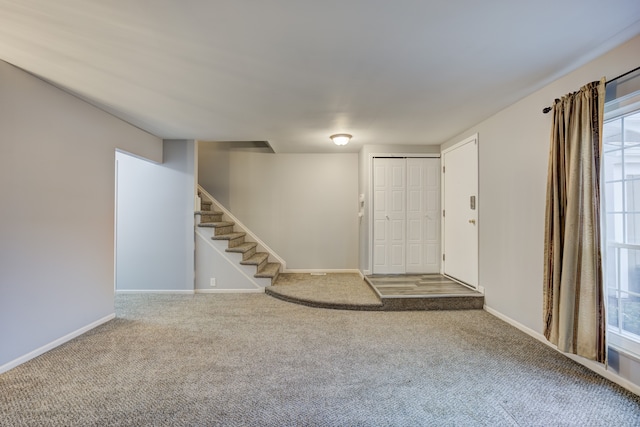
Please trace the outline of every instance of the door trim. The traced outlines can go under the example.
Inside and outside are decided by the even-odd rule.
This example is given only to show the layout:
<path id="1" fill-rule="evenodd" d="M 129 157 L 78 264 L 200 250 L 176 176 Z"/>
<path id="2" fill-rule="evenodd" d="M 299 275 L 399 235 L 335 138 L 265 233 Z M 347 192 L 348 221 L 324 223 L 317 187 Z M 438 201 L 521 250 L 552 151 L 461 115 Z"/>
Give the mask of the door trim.
<path id="1" fill-rule="evenodd" d="M 441 166 L 447 166 L 443 164 L 444 162 L 445 154 L 473 141 L 476 141 L 476 161 L 477 165 L 476 172 L 476 189 L 477 199 L 476 204 L 477 216 L 475 229 L 477 246 L 476 250 L 477 282 L 476 286 L 464 283 L 474 289 L 481 289 L 480 283 L 480 271 L 479 254 L 480 240 L 479 231 L 481 219 L 480 214 L 480 207 L 481 199 L 479 191 L 479 137 L 479 132 L 472 135 L 449 147 L 441 151 Z M 444 209 L 445 203 L 445 173 L 441 168 L 441 209 Z M 446 246 L 445 233 L 444 218 L 441 216 L 441 244 L 442 252 L 444 255 Z M 441 263 L 440 273 L 444 275 L 444 262 Z M 460 282 L 459 278 L 454 280 Z"/>
<path id="2" fill-rule="evenodd" d="M 367 160 L 368 174 L 367 172 L 368 182 L 368 186 L 366 198 L 366 215 L 368 223 L 368 246 L 367 250 L 368 262 L 368 269 L 363 271 L 364 275 L 369 275 L 373 273 L 373 190 L 373 176 L 374 172 L 373 167 L 373 159 L 378 157 L 381 158 L 441 158 L 441 153 L 369 153 Z M 441 271 L 442 269 L 442 262 L 441 264 Z"/>

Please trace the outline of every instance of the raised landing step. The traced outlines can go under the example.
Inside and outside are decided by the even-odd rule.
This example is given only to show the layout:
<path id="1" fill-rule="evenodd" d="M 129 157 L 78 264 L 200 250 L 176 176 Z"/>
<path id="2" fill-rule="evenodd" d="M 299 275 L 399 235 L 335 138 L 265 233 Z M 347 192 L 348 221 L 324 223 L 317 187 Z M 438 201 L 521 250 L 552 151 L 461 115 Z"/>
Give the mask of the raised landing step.
<path id="1" fill-rule="evenodd" d="M 387 307 L 391 310 L 452 310 L 483 309 L 484 303 L 484 295 L 470 288 L 439 274 L 425 274 L 421 275 L 376 275 L 366 276 L 365 279 Z"/>
<path id="2" fill-rule="evenodd" d="M 351 273 L 330 273 L 320 276 L 305 274 L 282 273 L 272 286 L 265 288 L 267 294 L 285 301 L 313 307 L 335 309 L 377 311 L 440 310 L 455 310 L 482 309 L 484 304 L 484 296 L 479 293 L 439 275 L 401 276 L 371 276 L 363 280 L 359 274 Z"/>

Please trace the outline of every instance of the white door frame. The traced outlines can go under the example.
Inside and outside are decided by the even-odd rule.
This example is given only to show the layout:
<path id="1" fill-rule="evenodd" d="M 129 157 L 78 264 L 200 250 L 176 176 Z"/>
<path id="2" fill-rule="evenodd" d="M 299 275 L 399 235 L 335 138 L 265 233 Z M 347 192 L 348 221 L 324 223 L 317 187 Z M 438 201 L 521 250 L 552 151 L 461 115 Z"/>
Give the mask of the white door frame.
<path id="1" fill-rule="evenodd" d="M 475 231 L 476 229 L 476 240 L 477 244 L 476 253 L 477 258 L 476 262 L 477 268 L 477 280 L 476 289 L 482 289 L 479 283 L 479 247 L 480 207 L 479 180 L 479 152 L 478 148 L 479 144 L 479 134 L 475 133 L 461 141 L 441 151 L 442 158 L 444 159 L 445 154 L 458 148 L 468 143 L 475 141 L 476 151 L 476 162 L 478 163 L 476 181 L 476 192 L 477 196 L 476 201 L 476 208 L 477 214 Z M 441 168 L 441 209 L 444 209 L 445 203 L 445 173 Z M 446 246 L 445 237 L 445 229 L 444 222 L 445 218 L 441 217 L 441 241 L 442 253 L 445 253 Z M 444 275 L 444 262 L 441 262 L 440 272 Z M 440 165 L 443 165 L 442 160 Z"/>
<path id="2" fill-rule="evenodd" d="M 365 275 L 369 275 L 373 273 L 373 208 L 373 176 L 374 172 L 373 167 L 373 159 L 377 157 L 387 157 L 391 158 L 395 157 L 400 158 L 441 158 L 441 153 L 369 153 L 367 161 L 368 172 L 367 174 L 369 182 L 368 185 L 367 204 L 368 236 L 368 246 L 367 250 L 368 254 L 368 270 L 363 271 Z M 440 268 L 442 271 L 442 262 Z"/>

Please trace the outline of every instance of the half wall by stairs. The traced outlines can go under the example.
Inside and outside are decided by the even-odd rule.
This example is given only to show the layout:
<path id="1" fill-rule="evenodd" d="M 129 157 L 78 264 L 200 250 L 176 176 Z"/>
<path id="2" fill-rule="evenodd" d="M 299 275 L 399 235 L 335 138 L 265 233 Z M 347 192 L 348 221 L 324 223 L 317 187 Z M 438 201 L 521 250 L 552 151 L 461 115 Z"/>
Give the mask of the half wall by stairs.
<path id="1" fill-rule="evenodd" d="M 196 286 L 197 292 L 264 292 L 264 288 L 274 283 L 283 267 L 283 263 L 280 258 L 236 221 L 228 211 L 216 203 L 214 198 L 200 187 L 198 192 L 201 199 L 201 208 L 196 213 Z"/>

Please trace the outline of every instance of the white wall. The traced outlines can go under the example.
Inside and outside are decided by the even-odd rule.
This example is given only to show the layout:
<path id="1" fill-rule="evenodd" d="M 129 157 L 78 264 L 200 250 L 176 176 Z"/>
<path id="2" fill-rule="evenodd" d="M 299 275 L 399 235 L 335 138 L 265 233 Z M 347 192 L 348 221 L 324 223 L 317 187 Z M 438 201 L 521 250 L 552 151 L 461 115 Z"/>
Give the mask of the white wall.
<path id="1" fill-rule="evenodd" d="M 115 149 L 120 148 L 155 161 L 162 160 L 162 144 L 160 139 L 146 133 L 0 60 L 0 372 L 22 361 L 25 355 L 86 326 L 106 319 L 114 314 L 114 169 Z"/>
<path id="2" fill-rule="evenodd" d="M 411 145 L 364 145 L 358 155 L 358 166 L 359 170 L 358 181 L 358 193 L 365 195 L 365 200 L 363 212 L 363 216 L 359 221 L 359 269 L 366 274 L 371 274 L 371 264 L 369 246 L 370 237 L 369 222 L 369 209 L 371 201 L 369 192 L 372 178 L 371 159 L 371 154 L 440 154 L 440 146 L 431 146 L 425 145 L 421 146 Z"/>
<path id="3" fill-rule="evenodd" d="M 224 144 L 199 142 L 199 183 L 264 242 L 286 261 L 288 269 L 317 269 L 332 270 L 357 269 L 358 259 L 357 213 L 358 209 L 358 159 L 356 153 L 334 154 L 277 154 L 246 150 L 237 150 Z"/>
<path id="4" fill-rule="evenodd" d="M 443 144 L 445 148 L 475 133 L 479 133 L 479 229 L 480 237 L 479 284 L 485 288 L 486 305 L 538 333 L 542 333 L 542 295 L 544 218 L 549 142 L 552 116 L 542 114 L 542 108 L 551 105 L 555 99 L 578 89 L 585 84 L 605 76 L 610 79 L 638 66 L 640 55 L 640 36 L 630 41 L 556 81 Z M 622 371 L 623 376 L 630 377 Z"/>
<path id="5" fill-rule="evenodd" d="M 116 156 L 117 163 L 116 274 L 116 290 L 194 290 L 194 208 L 195 186 L 194 182 L 195 144 L 193 140 L 164 140 L 163 145 L 163 164 L 158 164 L 119 152 Z"/>

